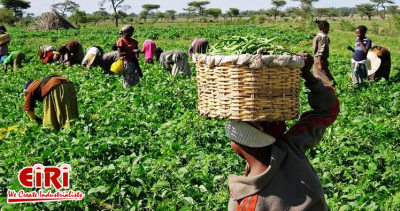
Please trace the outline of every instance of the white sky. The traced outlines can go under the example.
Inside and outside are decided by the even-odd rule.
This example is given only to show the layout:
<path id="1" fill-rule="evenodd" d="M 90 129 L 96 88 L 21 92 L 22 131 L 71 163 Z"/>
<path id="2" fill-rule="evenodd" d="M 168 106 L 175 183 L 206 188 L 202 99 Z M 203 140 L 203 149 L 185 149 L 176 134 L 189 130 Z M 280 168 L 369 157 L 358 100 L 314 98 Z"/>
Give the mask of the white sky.
<path id="1" fill-rule="evenodd" d="M 209 0 L 210 4 L 206 8 L 221 8 L 224 12 L 231 8 L 238 8 L 241 10 L 252 10 L 267 9 L 271 8 L 271 0 L 266 0 L 262 1 L 258 0 Z M 160 5 L 159 11 L 164 12 L 164 11 L 172 9 L 178 12 L 183 12 L 182 8 L 186 8 L 188 2 L 192 1 L 194 0 L 176 0 L 172 1 L 162 0 L 125 0 L 125 4 L 131 6 L 131 9 L 127 10 L 127 14 L 133 12 L 138 13 L 142 10 L 141 5 L 146 4 L 156 4 Z M 314 3 L 314 7 L 353 7 L 357 4 L 365 3 L 369 3 L 369 0 L 318 0 L 320 2 Z M 60 2 L 64 2 L 64 0 L 26 0 L 31 2 L 31 8 L 24 11 L 38 15 L 42 13 L 50 11 L 51 5 Z M 85 10 L 87 13 L 91 13 L 95 11 L 99 10 L 98 0 L 72 0 L 79 4 L 81 10 Z M 287 6 L 298 6 L 301 4 L 299 2 L 295 2 L 291 0 L 287 0 Z M 104 6 L 111 13 L 110 3 Z M 395 0 L 395 1 L 398 6 L 399 1 Z"/>

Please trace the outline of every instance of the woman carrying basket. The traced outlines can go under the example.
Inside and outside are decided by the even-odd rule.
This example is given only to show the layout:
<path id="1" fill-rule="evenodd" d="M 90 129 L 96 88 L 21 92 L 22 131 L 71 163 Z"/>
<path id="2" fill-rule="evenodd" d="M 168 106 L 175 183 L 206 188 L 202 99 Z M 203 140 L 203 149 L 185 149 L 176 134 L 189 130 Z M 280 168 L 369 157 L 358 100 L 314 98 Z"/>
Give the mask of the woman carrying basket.
<path id="1" fill-rule="evenodd" d="M 229 120 L 226 126 L 226 136 L 231 139 L 231 147 L 238 155 L 247 161 L 244 176 L 229 175 L 229 184 L 231 198 L 228 207 L 230 211 L 243 210 L 311 210 L 319 211 L 328 210 L 322 186 L 318 176 L 305 155 L 305 150 L 316 146 L 322 138 L 325 130 L 329 126 L 335 121 L 339 112 L 339 103 L 332 88 L 326 86 L 310 72 L 314 61 L 310 55 L 302 53 L 306 64 L 302 69 L 302 75 L 310 92 L 308 98 L 312 110 L 304 113 L 296 124 L 286 132 L 285 122 L 248 122 Z"/>

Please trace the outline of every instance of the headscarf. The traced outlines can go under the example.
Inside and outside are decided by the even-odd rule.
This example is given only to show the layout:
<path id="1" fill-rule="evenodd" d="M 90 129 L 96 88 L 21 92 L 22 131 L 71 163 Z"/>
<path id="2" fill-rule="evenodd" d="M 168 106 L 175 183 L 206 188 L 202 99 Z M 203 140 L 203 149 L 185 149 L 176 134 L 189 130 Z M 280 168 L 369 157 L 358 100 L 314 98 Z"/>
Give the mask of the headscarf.
<path id="1" fill-rule="evenodd" d="M 25 92 L 29 86 L 33 81 L 32 79 L 29 79 L 25 85 L 23 87 L 23 91 Z"/>
<path id="2" fill-rule="evenodd" d="M 119 32 L 121 34 L 119 35 L 124 35 L 125 33 L 126 32 L 130 30 L 134 30 L 134 27 L 128 24 L 129 25 L 124 25 Z"/>

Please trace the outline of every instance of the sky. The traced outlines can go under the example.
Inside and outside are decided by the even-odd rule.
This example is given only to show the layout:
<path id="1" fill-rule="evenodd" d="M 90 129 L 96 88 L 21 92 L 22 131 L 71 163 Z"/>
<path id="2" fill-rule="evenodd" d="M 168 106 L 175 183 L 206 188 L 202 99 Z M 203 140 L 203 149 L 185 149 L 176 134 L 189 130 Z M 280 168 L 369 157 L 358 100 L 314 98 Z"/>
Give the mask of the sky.
<path id="1" fill-rule="evenodd" d="M 221 8 L 223 12 L 227 11 L 230 8 L 238 8 L 241 10 L 252 10 L 267 9 L 271 8 L 271 0 L 262 0 L 264 1 L 256 0 L 207 0 L 211 3 L 205 7 L 210 8 Z M 163 12 L 167 10 L 174 10 L 178 12 L 183 12 L 182 8 L 188 8 L 187 3 L 194 0 L 176 0 L 172 1 L 164 0 L 125 0 L 125 4 L 129 5 L 132 8 L 126 11 L 128 13 L 134 12 L 138 14 L 142 10 L 141 5 L 146 4 L 156 4 L 160 5 L 159 11 Z M 317 8 L 324 7 L 353 7 L 357 4 L 365 3 L 369 3 L 369 0 L 319 0 L 319 2 L 313 4 Z M 31 2 L 31 7 L 24 12 L 34 13 L 36 15 L 40 15 L 41 13 L 50 11 L 51 5 L 57 3 L 64 2 L 64 0 L 26 0 Z M 98 4 L 100 0 L 72 0 L 80 4 L 80 9 L 90 13 L 99 10 L 99 6 Z M 297 7 L 301 3 L 290 0 L 286 0 L 287 4 L 286 7 Z M 112 11 L 108 2 L 104 7 L 110 12 Z M 395 0 L 396 4 L 399 4 L 400 0 Z"/>

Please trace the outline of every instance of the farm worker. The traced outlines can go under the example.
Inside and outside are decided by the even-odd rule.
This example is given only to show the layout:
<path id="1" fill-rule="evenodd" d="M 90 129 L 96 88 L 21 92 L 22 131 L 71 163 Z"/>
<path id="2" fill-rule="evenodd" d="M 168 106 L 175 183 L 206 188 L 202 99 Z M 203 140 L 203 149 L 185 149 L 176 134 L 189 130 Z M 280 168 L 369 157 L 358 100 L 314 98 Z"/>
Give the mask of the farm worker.
<path id="1" fill-rule="evenodd" d="M 55 47 L 54 47 L 50 45 L 44 45 L 40 47 L 39 54 L 40 59 L 44 65 L 45 64 L 50 63 L 54 61 L 54 52 L 56 51 Z"/>
<path id="2" fill-rule="evenodd" d="M 83 48 L 81 44 L 76 40 L 72 40 L 65 45 L 58 48 L 57 52 L 59 52 L 62 58 L 62 62 L 59 63 L 68 63 L 68 65 L 69 67 L 75 64 L 81 64 L 84 57 Z M 57 56 L 56 60 L 60 59 Z"/>
<path id="3" fill-rule="evenodd" d="M 355 44 L 355 48 L 353 48 L 349 45 L 348 44 L 347 49 L 353 52 L 354 54 L 351 61 L 351 74 L 352 80 L 354 85 L 358 85 L 362 83 L 363 79 L 367 79 L 367 55 L 372 46 L 372 42 L 371 39 L 366 37 L 367 27 L 363 25 L 361 25 L 357 27 L 355 32 L 357 37 Z"/>
<path id="4" fill-rule="evenodd" d="M 78 118 L 78 109 L 76 91 L 72 82 L 64 77 L 56 75 L 50 75 L 42 79 L 34 80 L 36 81 L 30 80 L 24 85 L 25 101 L 23 108 L 31 119 L 46 127 L 51 125 L 54 129 L 58 131 L 62 128 L 69 128 L 72 124 L 71 119 Z M 43 109 L 44 111 L 43 120 L 35 115 L 34 110 L 37 101 L 43 102 Z"/>
<path id="5" fill-rule="evenodd" d="M 140 50 L 139 51 L 138 46 L 139 42 L 132 38 L 134 31 L 134 27 L 130 25 L 124 25 L 120 31 L 121 38 L 116 43 L 119 55 L 119 57 L 123 57 L 124 66 L 123 81 L 123 85 L 125 89 L 140 83 L 140 77 L 142 77 L 142 72 L 137 58 L 138 58 Z"/>
<path id="6" fill-rule="evenodd" d="M 381 61 L 381 62 L 377 71 L 369 76 L 372 79 L 378 80 L 382 78 L 385 78 L 386 80 L 390 80 L 389 79 L 391 68 L 391 55 L 389 49 L 385 47 L 381 46 L 374 46 L 371 50 L 371 52 L 375 53 L 377 56 Z M 373 64 L 373 62 L 370 63 Z"/>
<path id="7" fill-rule="evenodd" d="M 330 40 L 328 36 L 328 35 L 330 28 L 330 24 L 326 21 L 319 21 L 317 20 L 315 21 L 318 25 L 319 30 L 320 28 L 320 32 L 314 37 L 313 42 L 313 50 L 314 58 L 315 62 L 313 68 L 313 72 L 314 76 L 320 78 L 325 85 L 331 85 L 335 87 L 336 83 L 329 69 L 329 61 L 328 63 L 329 51 Z"/>
<path id="8" fill-rule="evenodd" d="M 296 124 L 286 132 L 285 122 L 246 122 L 234 120 L 229 120 L 226 125 L 226 135 L 231 141 L 231 146 L 234 152 L 247 161 L 244 176 L 229 175 L 229 182 L 231 198 L 228 206 L 229 211 L 244 210 L 311 210 L 320 211 L 329 209 L 325 201 L 322 185 L 315 171 L 305 155 L 305 150 L 316 146 L 322 138 L 326 128 L 336 120 L 339 112 L 339 102 L 332 88 L 325 86 L 321 80 L 316 78 L 310 71 L 314 61 L 309 54 L 301 53 L 307 64 L 302 68 L 302 76 L 305 80 L 305 85 L 309 88 L 308 100 L 312 110 L 304 113 Z"/>
<path id="9" fill-rule="evenodd" d="M 111 65 L 119 59 L 119 55 L 118 51 L 114 51 L 103 55 L 99 61 L 99 65 L 103 70 L 103 74 L 110 74 L 110 75 L 114 74 L 111 70 L 110 72 L 111 66 Z"/>
<path id="10" fill-rule="evenodd" d="M 182 51 L 178 50 L 172 50 L 165 52 L 160 48 L 156 48 L 155 53 L 156 60 L 160 62 L 163 67 L 170 72 L 173 76 L 177 76 L 179 74 L 186 74 L 187 76 L 191 76 L 191 70 L 189 66 L 187 55 L 187 54 Z M 171 65 L 173 65 L 172 69 Z"/>
<path id="11" fill-rule="evenodd" d="M 143 44 L 142 49 L 143 54 L 144 52 L 145 58 L 145 63 L 154 64 L 153 57 L 154 59 L 154 51 L 156 48 L 156 44 L 151 40 L 146 40 Z"/>
<path id="12" fill-rule="evenodd" d="M 101 47 L 97 46 L 92 46 L 87 49 L 87 52 L 84 58 L 83 57 L 82 65 L 84 68 L 89 69 L 93 66 L 93 67 L 97 66 L 98 61 L 99 60 L 95 58 L 101 58 L 101 57 L 103 54 L 103 50 Z"/>
<path id="13" fill-rule="evenodd" d="M 9 52 L 8 45 L 10 38 L 8 34 L 7 33 L 7 28 L 6 30 L 5 26 L 1 25 L 0 28 L 0 34 L 1 38 L 0 41 L 0 58 L 4 56 L 8 55 Z M 3 39 L 6 39 L 3 43 Z"/>
<path id="14" fill-rule="evenodd" d="M 13 67 L 12 71 L 17 71 L 15 70 L 22 67 L 22 63 L 25 58 L 25 54 L 19 51 L 14 51 L 10 53 L 10 55 L 5 58 L 3 62 L 4 66 L 4 72 L 7 73 L 7 66 L 9 65 L 13 65 Z"/>
<path id="15" fill-rule="evenodd" d="M 194 61 L 196 61 L 195 54 L 197 53 L 201 54 L 205 54 L 206 53 L 208 48 L 208 44 L 209 44 L 207 40 L 203 38 L 196 38 L 192 43 L 188 50 L 189 56 Z"/>

